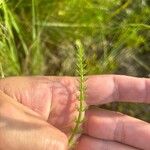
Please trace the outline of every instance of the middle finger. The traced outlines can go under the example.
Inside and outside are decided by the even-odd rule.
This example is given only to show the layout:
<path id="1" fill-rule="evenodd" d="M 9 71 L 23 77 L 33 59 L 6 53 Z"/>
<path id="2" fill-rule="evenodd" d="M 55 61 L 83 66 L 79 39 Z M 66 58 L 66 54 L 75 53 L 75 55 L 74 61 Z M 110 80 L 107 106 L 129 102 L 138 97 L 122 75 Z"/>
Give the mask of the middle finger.
<path id="1" fill-rule="evenodd" d="M 86 114 L 86 121 L 84 125 L 84 132 L 90 136 L 101 139 L 107 140 L 111 140 L 126 144 L 135 147 L 140 148 L 145 150 L 149 150 L 150 148 L 150 141 L 149 143 L 150 137 L 150 127 L 149 123 L 147 123 L 138 119 L 127 116 L 120 113 L 110 111 L 101 109 L 91 109 L 93 110 L 88 110 Z"/>

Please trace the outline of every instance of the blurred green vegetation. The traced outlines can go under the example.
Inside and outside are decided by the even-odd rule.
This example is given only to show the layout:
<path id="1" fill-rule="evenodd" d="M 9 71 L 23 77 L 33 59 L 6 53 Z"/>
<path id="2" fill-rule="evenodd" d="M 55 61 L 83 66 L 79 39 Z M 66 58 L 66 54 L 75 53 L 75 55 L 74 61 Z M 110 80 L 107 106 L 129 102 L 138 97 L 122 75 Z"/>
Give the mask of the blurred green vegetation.
<path id="1" fill-rule="evenodd" d="M 113 74 L 111 73 L 143 77 L 148 77 L 150 70 L 150 0 L 89 0 L 33 0 L 0 0 L 0 68 L 2 76 L 25 75 L 75 75 L 75 52 L 76 54 L 75 41 L 80 39 L 86 51 L 86 55 L 88 70 L 88 74 Z M 150 106 L 135 104 L 111 104 L 111 105 L 104 106 L 110 109 L 118 110 L 134 116 L 139 117 L 150 122 L 149 111 L 150 113 Z"/>

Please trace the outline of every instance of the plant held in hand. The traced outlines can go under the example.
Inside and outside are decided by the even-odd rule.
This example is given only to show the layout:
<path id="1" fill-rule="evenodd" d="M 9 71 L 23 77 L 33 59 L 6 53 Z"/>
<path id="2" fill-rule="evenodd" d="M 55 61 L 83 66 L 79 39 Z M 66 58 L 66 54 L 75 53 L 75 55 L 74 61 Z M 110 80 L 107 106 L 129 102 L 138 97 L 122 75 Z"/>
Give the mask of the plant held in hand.
<path id="1" fill-rule="evenodd" d="M 86 96 L 86 84 L 85 86 L 86 78 L 85 79 L 86 71 L 86 67 L 85 54 L 84 49 L 81 42 L 79 41 L 81 40 L 77 40 L 76 42 L 77 50 L 76 58 L 77 60 L 76 65 L 77 63 L 76 67 L 77 65 L 76 70 L 76 72 L 79 77 L 78 79 L 78 83 L 79 97 L 78 96 L 79 103 L 77 107 L 78 115 L 75 119 L 75 127 L 73 129 L 69 139 L 69 146 L 71 149 L 75 143 L 80 134 L 81 134 L 82 130 L 81 126 L 84 121 L 85 112 L 86 108 L 85 100 Z"/>

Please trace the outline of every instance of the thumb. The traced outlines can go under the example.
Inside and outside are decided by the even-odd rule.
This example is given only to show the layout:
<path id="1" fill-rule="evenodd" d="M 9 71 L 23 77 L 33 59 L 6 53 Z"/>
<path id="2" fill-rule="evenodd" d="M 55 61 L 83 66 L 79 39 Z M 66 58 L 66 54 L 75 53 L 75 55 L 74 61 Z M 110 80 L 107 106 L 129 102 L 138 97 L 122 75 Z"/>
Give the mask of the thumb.
<path id="1" fill-rule="evenodd" d="M 20 150 L 18 149 L 27 150 L 34 150 L 32 149 L 41 150 L 67 150 L 67 136 L 63 133 L 51 125 L 46 122 L 37 114 L 28 108 L 13 100 L 2 92 L 0 90 L 0 149 L 3 150 Z"/>

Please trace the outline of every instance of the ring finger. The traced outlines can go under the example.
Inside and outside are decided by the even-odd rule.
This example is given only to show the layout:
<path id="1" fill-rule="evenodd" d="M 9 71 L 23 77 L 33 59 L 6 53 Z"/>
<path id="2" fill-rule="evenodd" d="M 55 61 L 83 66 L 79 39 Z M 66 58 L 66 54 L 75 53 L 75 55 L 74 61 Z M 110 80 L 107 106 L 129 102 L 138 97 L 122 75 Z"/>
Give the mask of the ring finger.
<path id="1" fill-rule="evenodd" d="M 98 139 L 88 136 L 81 136 L 80 140 L 79 141 L 78 145 L 77 145 L 75 150 L 137 150 L 137 149 L 123 144 L 115 142 L 109 141 Z"/>

